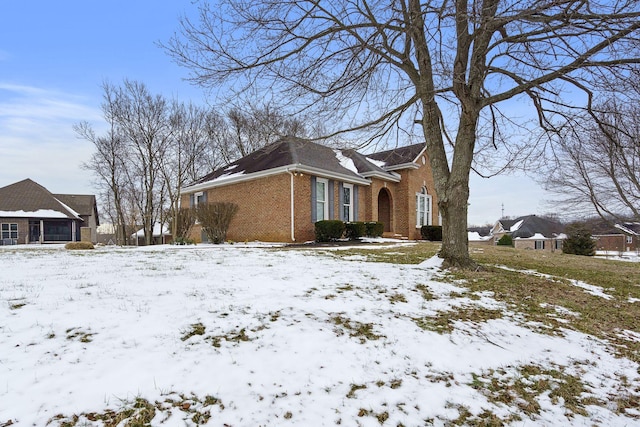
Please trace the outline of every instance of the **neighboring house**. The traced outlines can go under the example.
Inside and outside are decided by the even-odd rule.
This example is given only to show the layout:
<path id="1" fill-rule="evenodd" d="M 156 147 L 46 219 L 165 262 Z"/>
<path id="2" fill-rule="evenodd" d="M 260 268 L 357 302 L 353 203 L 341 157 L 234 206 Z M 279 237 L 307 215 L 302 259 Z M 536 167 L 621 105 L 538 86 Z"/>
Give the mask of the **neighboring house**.
<path id="1" fill-rule="evenodd" d="M 98 223 L 98 217 L 95 196 L 91 195 L 55 195 L 51 193 L 44 187 L 29 179 L 25 180 L 0 188 L 0 244 L 51 243 L 56 243 L 85 240 L 95 242 L 96 230 Z"/>
<path id="2" fill-rule="evenodd" d="M 227 239 L 238 241 L 255 240 L 292 242 L 309 241 L 315 239 L 314 222 L 331 218 L 346 221 L 381 221 L 384 225 L 385 235 L 419 240 L 421 225 L 439 225 L 437 205 L 432 175 L 424 144 L 418 144 L 366 155 L 353 150 L 337 150 L 303 139 L 286 137 L 203 177 L 182 190 L 181 203 L 183 207 L 212 202 L 232 202 L 238 205 L 239 209 L 228 230 Z M 200 227 L 197 223 L 191 237 L 197 240 L 203 239 Z"/>
<path id="3" fill-rule="evenodd" d="M 628 252 L 640 250 L 640 223 L 636 222 L 620 223 L 606 229 L 599 227 L 593 231 L 592 237 L 596 240 L 596 250 L 603 251 Z"/>
<path id="4" fill-rule="evenodd" d="M 563 242 L 566 238 L 563 225 L 552 220 L 534 215 L 530 215 L 514 219 L 502 219 L 496 222 L 491 231 L 493 238 L 493 243 L 497 244 L 501 237 L 507 234 L 511 235 L 515 249 L 528 249 L 552 251 L 561 250 Z"/>
<path id="5" fill-rule="evenodd" d="M 152 244 L 154 245 L 171 243 L 173 240 L 172 235 L 167 226 L 160 226 L 159 224 L 155 224 L 152 231 Z M 140 228 L 137 232 L 131 235 L 130 238 L 134 245 L 138 246 L 142 246 L 146 245 L 145 238 L 144 229 Z"/>

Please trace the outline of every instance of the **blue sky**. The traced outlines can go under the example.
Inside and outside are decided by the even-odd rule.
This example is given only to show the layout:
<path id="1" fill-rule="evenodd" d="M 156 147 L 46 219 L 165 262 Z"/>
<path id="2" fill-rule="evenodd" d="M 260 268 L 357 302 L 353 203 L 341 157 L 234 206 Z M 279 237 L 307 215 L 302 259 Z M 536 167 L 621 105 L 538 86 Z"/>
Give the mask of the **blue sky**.
<path id="1" fill-rule="evenodd" d="M 122 1 L 65 0 L 56 2 L 45 0 L 0 1 L 0 188 L 29 177 L 55 193 L 95 194 L 92 175 L 79 167 L 91 156 L 93 149 L 90 143 L 76 137 L 71 126 L 81 121 L 89 121 L 98 130 L 103 124 L 100 108 L 102 97 L 101 83 L 106 80 L 118 85 L 125 78 L 144 82 L 152 92 L 196 103 L 205 102 L 204 91 L 184 81 L 188 71 L 179 67 L 155 44 L 159 41 L 166 42 L 178 28 L 178 17 L 185 14 L 194 15 L 195 7 L 190 0 Z M 485 180 L 472 177 L 469 222 L 473 224 L 492 223 L 501 216 L 501 203 L 505 204 L 505 214 L 513 216 L 547 212 L 546 202 L 548 197 L 531 179 L 523 176 L 505 176 Z"/>

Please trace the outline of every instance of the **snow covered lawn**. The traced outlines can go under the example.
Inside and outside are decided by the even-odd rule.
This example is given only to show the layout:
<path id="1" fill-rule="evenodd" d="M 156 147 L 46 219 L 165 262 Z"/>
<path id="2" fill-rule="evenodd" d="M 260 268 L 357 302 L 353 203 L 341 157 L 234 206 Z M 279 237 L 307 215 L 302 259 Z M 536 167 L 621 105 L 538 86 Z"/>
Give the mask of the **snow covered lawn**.
<path id="1" fill-rule="evenodd" d="M 368 262 L 353 256 L 345 260 L 320 251 L 260 247 L 198 245 L 194 247 L 100 248 L 93 251 L 67 251 L 59 247 L 0 248 L 0 426 L 82 426 L 125 425 L 133 420 L 151 426 L 412 426 L 503 422 L 515 425 L 592 425 L 625 426 L 639 423 L 640 374 L 637 362 L 615 357 L 605 341 L 575 331 L 563 330 L 561 334 L 541 334 L 487 292 L 469 293 L 463 285 L 444 281 L 433 259 L 415 266 Z M 622 400 L 627 410 L 617 409 Z"/>

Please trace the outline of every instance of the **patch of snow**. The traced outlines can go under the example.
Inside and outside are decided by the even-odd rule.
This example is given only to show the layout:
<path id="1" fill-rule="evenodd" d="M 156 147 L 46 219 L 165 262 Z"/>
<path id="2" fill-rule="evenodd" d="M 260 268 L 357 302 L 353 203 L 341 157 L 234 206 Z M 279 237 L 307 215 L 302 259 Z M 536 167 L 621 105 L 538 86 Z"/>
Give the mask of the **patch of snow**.
<path id="1" fill-rule="evenodd" d="M 425 268 L 441 268 L 444 259 L 439 257 L 436 255 L 420 263 L 419 266 Z"/>
<path id="2" fill-rule="evenodd" d="M 80 214 L 79 214 L 67 205 L 59 200 L 54 198 L 57 202 L 61 204 L 65 209 L 74 215 L 77 219 L 81 219 Z"/>
<path id="3" fill-rule="evenodd" d="M 515 232 L 515 231 L 519 230 L 519 229 L 522 225 L 524 221 L 525 220 L 520 220 L 511 226 L 509 231 L 511 232 Z"/>
<path id="4" fill-rule="evenodd" d="M 353 160 L 343 155 L 341 151 L 339 150 L 334 149 L 333 152 L 334 150 L 335 155 L 339 162 L 342 167 L 355 173 L 355 174 L 359 174 L 359 172 L 354 163 Z"/>
<path id="5" fill-rule="evenodd" d="M 630 399 L 640 399 L 640 376 L 637 362 L 612 355 L 606 343 L 578 331 L 563 330 L 562 336 L 540 335 L 512 317 L 505 305 L 483 292 L 481 300 L 464 297 L 464 283 L 454 284 L 423 266 L 341 260 L 317 251 L 267 249 L 240 244 L 186 246 L 104 247 L 81 254 L 48 245 L 34 257 L 30 246 L 0 252 L 3 273 L 0 290 L 0 423 L 20 427 L 62 424 L 52 417 L 121 411 L 123 402 L 139 399 L 162 402 L 182 396 L 215 397 L 225 406 L 210 406 L 213 425 L 380 426 L 376 414 L 386 413 L 384 425 L 423 426 L 427 419 L 443 426 L 459 418 L 461 406 L 476 416 L 486 411 L 508 418 L 517 415 L 533 424 L 549 426 L 633 425 L 637 419 L 616 409 L 615 401 L 622 389 Z M 540 411 L 531 419 L 516 406 L 493 402 L 471 384 L 475 375 L 500 370 L 513 377 L 519 376 L 518 367 L 531 364 L 577 376 L 588 386 L 582 396 L 604 401 L 605 406 L 586 405 L 587 416 L 569 414 L 562 402 L 539 395 Z M 484 322 L 455 321 L 453 332 L 443 334 L 419 328 L 415 320 L 458 308 L 490 307 L 505 312 L 505 317 Z M 174 407 L 157 415 L 149 424 L 154 427 L 194 425 L 193 414 Z M 352 326 L 368 325 L 376 339 L 353 336 L 354 331 L 335 320 L 348 319 Z M 79 424 L 96 427 L 104 423 L 82 417 Z M 428 289 L 434 298 L 423 298 L 418 287 Z M 198 323 L 204 333 L 188 335 Z M 246 334 L 247 341 L 232 338 L 242 331 Z M 425 265 L 438 264 L 433 257 Z"/>
<path id="6" fill-rule="evenodd" d="M 493 237 L 490 235 L 486 236 L 482 236 L 477 232 L 468 232 L 468 241 L 486 241 L 491 239 Z"/>
<path id="7" fill-rule="evenodd" d="M 168 227 L 166 226 L 162 226 L 159 224 L 155 224 L 153 227 L 153 233 L 152 231 L 154 237 L 159 237 L 163 235 L 169 235 L 171 234 Z M 141 229 L 133 235 L 131 236 L 133 237 L 137 236 L 138 237 L 144 237 L 144 229 Z"/>
<path id="8" fill-rule="evenodd" d="M 373 159 L 368 157 L 366 157 L 366 160 L 380 168 L 384 169 L 386 165 L 386 162 L 378 160 Z"/>
<path id="9" fill-rule="evenodd" d="M 581 281 L 570 279 L 569 282 L 573 285 L 581 288 L 591 295 L 600 297 L 609 300 L 614 297 L 604 292 L 604 288 L 597 286 L 591 285 Z M 496 265 L 496 267 L 509 271 L 512 271 L 521 273 L 545 278 L 555 280 L 560 279 L 551 275 L 540 273 L 534 270 L 521 270 L 515 269 L 502 265 Z"/>
<path id="10" fill-rule="evenodd" d="M 545 240 L 547 239 L 543 234 L 539 233 L 535 233 L 533 236 L 525 238 L 526 237 L 516 237 L 517 240 Z"/>
<path id="11" fill-rule="evenodd" d="M 219 182 L 232 179 L 232 178 L 236 178 L 245 175 L 245 171 L 241 171 L 237 172 L 231 173 L 226 173 L 221 175 L 210 181 L 208 182 Z"/>
<path id="12" fill-rule="evenodd" d="M 229 171 L 234 169 L 238 167 L 238 166 L 236 163 L 235 165 L 231 165 L 224 169 L 225 171 Z"/>
<path id="13" fill-rule="evenodd" d="M 36 211 L 25 211 L 21 210 L 17 211 L 0 211 L 0 217 L 32 218 L 69 218 L 68 214 L 61 212 L 53 210 L 47 209 L 40 209 Z"/>

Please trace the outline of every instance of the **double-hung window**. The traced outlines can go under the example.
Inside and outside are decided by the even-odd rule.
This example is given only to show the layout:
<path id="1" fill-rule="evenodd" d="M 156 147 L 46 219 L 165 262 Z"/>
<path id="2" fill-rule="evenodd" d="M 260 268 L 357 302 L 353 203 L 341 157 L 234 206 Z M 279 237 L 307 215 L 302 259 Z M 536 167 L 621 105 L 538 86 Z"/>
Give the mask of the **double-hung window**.
<path id="1" fill-rule="evenodd" d="M 342 201 L 343 219 L 346 223 L 354 220 L 354 203 L 353 196 L 354 198 L 353 184 L 343 184 L 342 187 L 343 194 Z"/>
<path id="2" fill-rule="evenodd" d="M 18 237 L 18 227 L 17 223 L 3 223 L 0 228 L 0 232 L 2 240 L 3 239 L 17 239 Z"/>
<path id="3" fill-rule="evenodd" d="M 329 208 L 328 185 L 328 180 L 321 178 L 317 178 L 316 181 L 316 220 L 319 221 L 329 219 Z"/>
<path id="4" fill-rule="evenodd" d="M 541 250 L 545 249 L 545 242 L 541 240 L 536 240 L 535 243 L 535 249 L 537 250 Z"/>
<path id="5" fill-rule="evenodd" d="M 423 187 L 420 193 L 416 193 L 416 229 L 424 225 L 432 225 L 431 213 L 432 197 L 426 193 L 426 188 Z"/>

